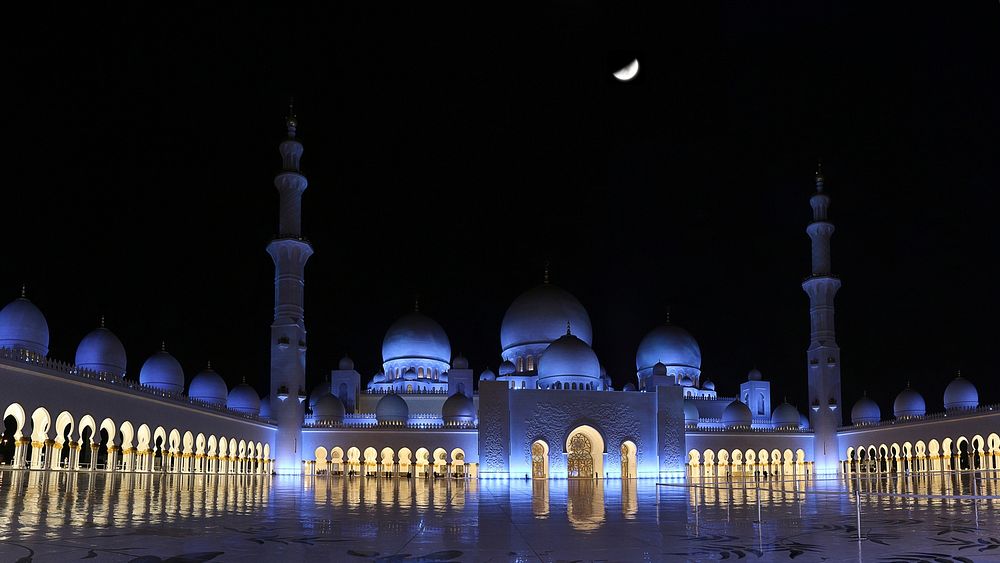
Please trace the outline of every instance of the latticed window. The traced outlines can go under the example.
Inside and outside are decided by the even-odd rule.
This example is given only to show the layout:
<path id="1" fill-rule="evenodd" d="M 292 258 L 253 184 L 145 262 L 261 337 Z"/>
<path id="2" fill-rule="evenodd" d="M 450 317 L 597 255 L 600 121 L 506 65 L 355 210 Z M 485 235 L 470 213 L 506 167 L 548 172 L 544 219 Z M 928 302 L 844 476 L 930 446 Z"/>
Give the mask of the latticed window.
<path id="1" fill-rule="evenodd" d="M 568 461 L 568 477 L 575 478 L 593 478 L 594 470 L 593 458 L 591 454 L 591 442 L 583 433 L 576 433 L 570 438 Z"/>
<path id="2" fill-rule="evenodd" d="M 532 476 L 535 478 L 545 478 L 545 453 L 543 445 L 537 442 L 533 444 L 531 449 L 532 453 Z"/>

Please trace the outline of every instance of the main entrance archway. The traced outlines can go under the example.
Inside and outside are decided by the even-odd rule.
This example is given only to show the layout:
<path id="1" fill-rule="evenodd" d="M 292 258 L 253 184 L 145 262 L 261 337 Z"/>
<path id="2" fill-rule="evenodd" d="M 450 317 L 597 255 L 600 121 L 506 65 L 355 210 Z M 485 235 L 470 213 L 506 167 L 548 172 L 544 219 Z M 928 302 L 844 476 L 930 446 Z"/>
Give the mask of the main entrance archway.
<path id="1" fill-rule="evenodd" d="M 591 479 L 603 474 L 604 441 L 600 433 L 591 426 L 584 425 L 578 427 L 569 433 L 566 444 L 567 460 L 567 478 L 586 478 Z"/>

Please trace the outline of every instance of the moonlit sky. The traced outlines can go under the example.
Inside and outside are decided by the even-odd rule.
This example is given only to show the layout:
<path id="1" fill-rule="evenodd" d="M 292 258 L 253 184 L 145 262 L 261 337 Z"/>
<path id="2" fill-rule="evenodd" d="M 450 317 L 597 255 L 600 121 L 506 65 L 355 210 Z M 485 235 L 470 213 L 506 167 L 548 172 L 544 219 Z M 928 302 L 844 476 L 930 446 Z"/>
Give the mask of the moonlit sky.
<path id="1" fill-rule="evenodd" d="M 277 195 L 273 185 L 288 96 L 295 95 L 309 186 L 304 198 L 304 231 L 317 250 L 307 268 L 308 380 L 316 384 L 346 351 L 367 380 L 378 369 L 382 334 L 420 296 L 421 310 L 437 319 L 476 370 L 499 365 L 499 323 L 510 300 L 542 279 L 543 264 L 551 261 L 552 280 L 581 299 L 594 321 L 594 348 L 619 387 L 635 375 L 634 354 L 641 337 L 666 315 L 692 332 L 703 347 L 703 372 L 728 396 L 754 365 L 774 382 L 773 398 L 805 405 L 807 299 L 798 284 L 809 273 L 808 204 L 817 157 L 822 157 L 832 204 L 834 270 L 844 282 L 837 302 L 845 401 L 853 402 L 865 387 L 887 413 L 894 394 L 910 380 L 939 411 L 944 387 L 958 369 L 977 384 L 984 401 L 1000 398 L 995 381 L 996 254 L 997 3 L 955 6 L 850 2 L 732 4 L 686 8 L 566 1 L 534 5 L 530 14 L 508 5 L 466 5 L 457 12 L 420 5 L 339 4 L 311 12 L 296 4 L 271 11 L 253 4 L 218 11 L 104 12 L 94 6 L 11 15 L 8 44 L 5 259 L 0 262 L 0 292 L 14 299 L 22 283 L 50 321 L 52 356 L 71 361 L 77 342 L 103 315 L 128 348 L 130 376 L 164 339 L 191 378 L 209 359 L 232 386 L 243 377 L 265 392 L 274 272 L 264 248 L 277 228 Z M 610 74 L 638 56 L 643 67 L 636 79 L 622 83 Z"/>

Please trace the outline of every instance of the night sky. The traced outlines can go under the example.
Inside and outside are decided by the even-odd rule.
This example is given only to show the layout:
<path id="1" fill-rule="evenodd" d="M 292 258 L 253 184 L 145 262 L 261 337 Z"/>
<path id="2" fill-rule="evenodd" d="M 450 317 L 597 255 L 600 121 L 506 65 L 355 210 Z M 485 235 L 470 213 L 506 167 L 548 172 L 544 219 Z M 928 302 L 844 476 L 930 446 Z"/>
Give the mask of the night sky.
<path id="1" fill-rule="evenodd" d="M 477 371 L 500 362 L 499 327 L 505 309 L 519 293 L 542 281 L 544 263 L 550 262 L 553 282 L 577 295 L 593 318 L 595 350 L 618 387 L 635 377 L 634 350 L 645 333 L 667 316 L 694 333 L 703 350 L 703 373 L 729 396 L 755 365 L 774 383 L 773 399 L 805 405 L 808 300 L 799 283 L 809 274 L 808 205 L 820 156 L 832 205 L 834 270 L 844 282 L 837 301 L 837 327 L 843 362 L 844 401 L 852 404 L 864 387 L 890 413 L 891 398 L 909 381 L 926 395 L 929 411 L 940 410 L 942 390 L 958 369 L 980 387 L 981 403 L 1000 400 L 996 379 L 997 257 L 998 3 L 955 6 L 859 2 L 737 3 L 656 12 L 639 3 L 565 1 L 533 4 L 529 12 L 501 2 L 436 10 L 425 4 L 341 3 L 314 12 L 290 3 L 267 12 L 250 2 L 217 11 L 97 12 L 95 5 L 6 17 L 6 132 L 3 229 L 7 250 L 0 264 L 0 293 L 15 299 L 22 283 L 50 322 L 52 357 L 72 361 L 77 343 L 103 316 L 126 345 L 131 378 L 164 339 L 191 379 L 208 359 L 232 386 L 243 376 L 263 394 L 267 388 L 269 327 L 273 304 L 273 266 L 264 248 L 277 230 L 278 197 L 273 185 L 289 96 L 295 97 L 309 187 L 304 196 L 304 232 L 316 249 L 305 273 L 309 387 L 350 353 L 366 381 L 379 369 L 382 335 L 419 297 L 422 311 L 437 319 Z M 639 78 L 623 84 L 610 77 L 634 55 L 640 58 Z"/>

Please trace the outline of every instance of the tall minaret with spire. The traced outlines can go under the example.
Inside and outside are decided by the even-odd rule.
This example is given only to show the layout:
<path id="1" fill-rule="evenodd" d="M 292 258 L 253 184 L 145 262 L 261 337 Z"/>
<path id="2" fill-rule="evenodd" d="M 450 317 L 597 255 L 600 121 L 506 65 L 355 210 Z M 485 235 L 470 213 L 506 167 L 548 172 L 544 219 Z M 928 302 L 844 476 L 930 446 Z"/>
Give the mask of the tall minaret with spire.
<path id="1" fill-rule="evenodd" d="M 290 103 L 286 120 L 287 138 L 280 143 L 279 150 L 282 157 L 282 170 L 275 176 L 274 183 L 280 195 L 279 234 L 266 249 L 275 263 L 275 305 L 271 333 L 270 399 L 272 417 L 276 419 L 278 426 L 274 449 L 275 469 L 278 473 L 301 473 L 302 447 L 302 427 L 304 420 L 304 406 L 301 402 L 305 395 L 306 332 L 304 320 L 304 268 L 314 249 L 301 235 L 301 203 L 302 195 L 308 184 L 306 177 L 300 173 L 300 160 L 304 146 L 296 139 L 297 119 Z"/>
<path id="2" fill-rule="evenodd" d="M 814 459 L 816 473 L 835 473 L 839 466 L 839 450 L 837 430 L 842 421 L 840 350 L 835 337 L 834 300 L 841 283 L 831 272 L 830 240 L 835 226 L 827 220 L 830 199 L 824 192 L 824 180 L 820 164 L 816 173 L 816 192 L 810 199 L 814 219 L 806 229 L 812 243 L 812 275 L 801 284 L 810 299 L 810 343 L 807 352 L 808 388 L 810 412 L 810 424 L 814 433 Z"/>

